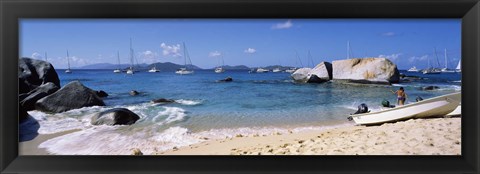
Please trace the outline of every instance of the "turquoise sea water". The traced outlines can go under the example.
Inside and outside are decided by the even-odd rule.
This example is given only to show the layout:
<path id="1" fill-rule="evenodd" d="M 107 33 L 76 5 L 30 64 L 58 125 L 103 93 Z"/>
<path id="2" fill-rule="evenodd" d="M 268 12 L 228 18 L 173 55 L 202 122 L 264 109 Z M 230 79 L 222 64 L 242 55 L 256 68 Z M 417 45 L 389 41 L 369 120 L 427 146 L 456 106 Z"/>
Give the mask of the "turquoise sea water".
<path id="1" fill-rule="evenodd" d="M 104 99 L 107 106 L 83 108 L 57 114 L 48 114 L 37 111 L 29 112 L 40 125 L 39 134 L 47 134 L 75 129 L 79 131 L 55 138 L 43 143 L 39 146 L 54 154 L 130 154 L 131 148 L 140 148 L 144 153 L 149 154 L 181 146 L 185 146 L 209 139 L 230 137 L 239 134 L 270 134 L 274 132 L 284 132 L 288 130 L 301 131 L 307 129 L 320 129 L 353 124 L 345 119 L 354 112 L 359 104 L 366 103 L 371 110 L 379 109 L 382 100 L 387 98 L 393 105 L 396 101 L 396 96 L 389 90 L 397 90 L 400 86 L 404 87 L 409 97 L 407 102 L 414 102 L 417 95 L 426 98 L 461 91 L 461 74 L 457 73 L 436 74 L 426 75 L 401 71 L 401 73 L 423 77 L 425 79 L 388 86 L 380 86 L 346 85 L 329 82 L 321 84 L 297 84 L 292 81 L 289 73 L 258 73 L 250 74 L 246 71 L 227 71 L 221 74 L 214 73 L 213 70 L 198 70 L 192 75 L 178 75 L 173 72 L 161 72 L 157 73 L 139 72 L 133 75 L 117 74 L 109 70 L 76 70 L 71 74 L 66 74 L 61 70 L 57 70 L 62 86 L 71 81 L 78 80 L 88 87 L 97 90 L 104 90 L 110 95 Z M 89 122 L 92 114 L 115 107 L 125 107 L 139 115 L 141 119 L 131 126 L 92 126 Z M 153 104 L 149 101 L 157 98 L 175 99 L 177 103 L 167 104 Z M 431 85 L 440 86 L 438 90 L 424 91 L 419 88 Z M 230 75 L 234 82 L 216 82 Z M 129 96 L 129 90 L 138 90 L 141 94 L 137 96 Z"/>

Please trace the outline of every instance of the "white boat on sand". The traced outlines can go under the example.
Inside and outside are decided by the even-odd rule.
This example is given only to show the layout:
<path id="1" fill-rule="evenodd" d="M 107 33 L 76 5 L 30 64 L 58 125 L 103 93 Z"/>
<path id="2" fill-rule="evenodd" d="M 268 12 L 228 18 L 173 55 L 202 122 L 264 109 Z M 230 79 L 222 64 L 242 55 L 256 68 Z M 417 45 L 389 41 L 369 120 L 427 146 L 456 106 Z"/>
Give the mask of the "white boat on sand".
<path id="1" fill-rule="evenodd" d="M 457 92 L 432 98 L 409 104 L 389 109 L 383 110 L 376 112 L 366 113 L 351 115 L 351 117 L 355 122 L 356 124 L 367 125 L 379 124 L 388 122 L 392 122 L 414 118 L 422 118 L 440 116 L 444 116 L 450 113 L 456 109 L 459 105 L 461 100 L 461 93 Z"/>

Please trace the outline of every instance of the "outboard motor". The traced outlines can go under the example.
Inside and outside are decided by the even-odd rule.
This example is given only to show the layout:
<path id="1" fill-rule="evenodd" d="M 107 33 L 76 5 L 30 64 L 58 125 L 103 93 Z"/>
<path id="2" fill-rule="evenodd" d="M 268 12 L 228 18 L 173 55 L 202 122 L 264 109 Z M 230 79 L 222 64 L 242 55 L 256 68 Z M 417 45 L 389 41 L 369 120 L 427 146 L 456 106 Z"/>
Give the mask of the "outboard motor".
<path id="1" fill-rule="evenodd" d="M 368 111 L 368 106 L 364 103 L 363 103 L 358 106 L 358 110 L 353 114 L 356 114 L 367 113 Z"/>
<path id="2" fill-rule="evenodd" d="M 423 100 L 424 99 L 419 96 L 417 96 L 416 99 L 417 103 L 418 102 Z"/>
<path id="3" fill-rule="evenodd" d="M 382 102 L 382 106 L 385 107 L 390 107 L 390 102 L 387 100 L 385 98 Z"/>

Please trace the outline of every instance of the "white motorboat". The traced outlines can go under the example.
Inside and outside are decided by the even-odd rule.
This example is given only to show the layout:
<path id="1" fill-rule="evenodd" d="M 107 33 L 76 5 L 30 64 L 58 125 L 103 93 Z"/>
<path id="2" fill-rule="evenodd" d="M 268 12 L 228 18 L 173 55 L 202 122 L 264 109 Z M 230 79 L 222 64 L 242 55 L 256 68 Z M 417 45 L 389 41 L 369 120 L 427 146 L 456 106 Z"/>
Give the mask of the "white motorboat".
<path id="1" fill-rule="evenodd" d="M 285 71 L 285 72 L 290 73 L 292 73 L 296 71 L 296 68 L 291 68 L 286 70 Z"/>
<path id="2" fill-rule="evenodd" d="M 261 68 L 259 68 L 255 71 L 258 73 L 264 73 L 269 72 L 269 70 Z"/>
<path id="3" fill-rule="evenodd" d="M 281 69 L 280 68 L 276 68 L 271 71 L 273 72 L 281 72 Z"/>
<path id="4" fill-rule="evenodd" d="M 440 96 L 405 105 L 387 109 L 376 112 L 357 114 L 351 115 L 351 119 L 353 119 L 356 124 L 366 125 L 379 124 L 388 122 L 392 122 L 414 118 L 422 118 L 440 116 L 444 116 L 450 113 L 456 109 L 459 105 L 461 101 L 461 92 L 456 92 L 458 93 L 454 93 Z"/>
<path id="5" fill-rule="evenodd" d="M 406 71 L 411 72 L 418 72 L 421 70 L 419 70 L 414 66 Z"/>
<path id="6" fill-rule="evenodd" d="M 160 70 L 156 69 L 156 66 L 152 67 L 149 71 L 148 69 L 148 72 L 152 72 L 152 73 L 156 72 L 160 72 Z"/>

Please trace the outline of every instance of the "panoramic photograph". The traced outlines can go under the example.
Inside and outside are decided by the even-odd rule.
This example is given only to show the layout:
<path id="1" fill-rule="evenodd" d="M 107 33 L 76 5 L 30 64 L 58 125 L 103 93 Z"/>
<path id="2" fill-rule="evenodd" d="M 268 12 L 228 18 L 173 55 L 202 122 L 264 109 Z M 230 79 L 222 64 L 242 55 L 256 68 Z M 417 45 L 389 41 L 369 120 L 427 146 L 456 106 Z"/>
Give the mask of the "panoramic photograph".
<path id="1" fill-rule="evenodd" d="M 19 122 L 19 155 L 461 155 L 461 91 L 462 87 L 461 19 L 20 19 L 19 24 L 18 94 Z"/>

